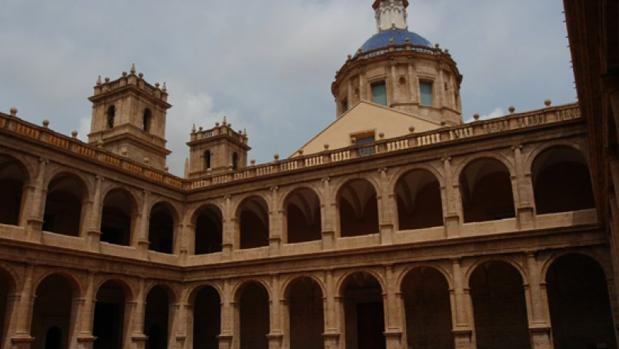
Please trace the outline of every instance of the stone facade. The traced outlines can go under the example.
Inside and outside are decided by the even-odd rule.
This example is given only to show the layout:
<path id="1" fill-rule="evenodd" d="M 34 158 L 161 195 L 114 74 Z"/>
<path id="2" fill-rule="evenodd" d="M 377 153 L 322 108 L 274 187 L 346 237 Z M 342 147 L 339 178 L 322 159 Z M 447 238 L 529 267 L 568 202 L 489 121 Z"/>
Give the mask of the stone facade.
<path id="1" fill-rule="evenodd" d="M 247 136 L 225 124 L 191 133 L 188 172 L 184 179 L 165 172 L 162 161 L 144 161 L 144 157 L 158 158 L 152 146 L 136 157 L 107 144 L 105 133 L 85 143 L 20 119 L 16 110 L 0 115 L 0 252 L 0 340 L 4 349 L 78 348 L 271 349 L 530 348 L 617 348 L 616 324 L 619 314 L 605 219 L 596 208 L 590 177 L 590 138 L 578 104 L 552 106 L 549 100 L 542 109 L 467 123 L 454 119 L 460 111 L 444 114 L 456 121 L 425 132 L 410 131 L 405 135 L 258 164 L 246 164 Z M 168 92 L 132 73 L 100 85 L 129 83 L 122 95 L 139 117 L 150 99 L 135 90 L 142 86 L 161 97 Z M 93 111 L 93 131 L 97 131 L 109 103 L 106 95 Z M 130 144 L 141 128 L 129 122 L 117 138 Z M 163 149 L 164 135 L 155 127 L 157 138 L 145 142 Z M 212 150 L 212 170 L 203 171 L 205 150 Z M 167 107 L 161 103 L 152 109 L 152 118 L 161 118 Z M 230 166 L 230 151 L 239 151 L 239 166 Z"/>

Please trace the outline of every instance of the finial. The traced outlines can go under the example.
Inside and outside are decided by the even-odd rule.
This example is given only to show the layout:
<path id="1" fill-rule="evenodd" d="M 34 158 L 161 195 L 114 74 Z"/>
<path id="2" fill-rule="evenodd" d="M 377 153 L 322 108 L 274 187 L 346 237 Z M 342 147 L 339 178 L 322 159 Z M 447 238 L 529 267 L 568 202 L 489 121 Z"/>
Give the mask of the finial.
<path id="1" fill-rule="evenodd" d="M 517 109 L 513 106 L 510 106 L 508 110 L 509 110 L 510 114 L 513 114 L 516 110 Z"/>
<path id="2" fill-rule="evenodd" d="M 104 81 L 106 82 L 104 83 L 109 83 L 110 82 L 110 78 L 109 77 L 105 77 Z"/>
<path id="3" fill-rule="evenodd" d="M 102 78 L 100 74 L 97 79 L 96 84 L 97 86 L 101 85 L 102 81 Z"/>
<path id="4" fill-rule="evenodd" d="M 150 158 L 148 157 L 144 157 L 144 162 L 145 164 L 149 164 L 150 162 Z"/>
<path id="5" fill-rule="evenodd" d="M 215 124 L 215 127 L 219 127 L 220 125 L 219 121 L 218 123 L 217 121 Z"/>
<path id="6" fill-rule="evenodd" d="M 279 160 L 280 155 L 277 153 L 275 153 L 274 156 L 274 160 L 277 161 Z"/>
<path id="7" fill-rule="evenodd" d="M 351 60 L 352 59 L 352 55 L 348 54 L 347 56 L 347 60 Z"/>
<path id="8" fill-rule="evenodd" d="M 223 123 L 222 121 L 223 126 L 226 126 L 227 124 L 227 118 L 224 114 L 223 119 Z"/>
<path id="9" fill-rule="evenodd" d="M 165 81 L 164 80 L 162 90 L 163 92 L 167 92 L 167 86 Z"/>
<path id="10" fill-rule="evenodd" d="M 10 110 L 10 115 L 12 116 L 16 116 L 18 112 L 18 109 L 15 107 L 11 107 Z"/>
<path id="11" fill-rule="evenodd" d="M 552 101 L 551 99 L 547 99 L 544 101 L 544 105 L 547 107 L 550 107 L 552 105 Z"/>
<path id="12" fill-rule="evenodd" d="M 192 131 L 191 129 L 192 134 L 196 133 L 196 127 L 195 122 L 192 127 Z"/>
<path id="13" fill-rule="evenodd" d="M 382 139 L 384 138 L 385 134 L 382 132 L 379 133 L 379 138 Z"/>
<path id="14" fill-rule="evenodd" d="M 435 46 L 436 49 L 440 49 L 440 44 L 438 43 L 436 43 Z"/>
<path id="15" fill-rule="evenodd" d="M 203 127 L 201 125 L 198 129 L 199 132 L 202 132 L 203 131 Z"/>
<path id="16" fill-rule="evenodd" d="M 247 131 L 245 127 L 243 130 L 243 135 L 246 136 L 247 136 Z"/>
<path id="17" fill-rule="evenodd" d="M 144 76 L 144 74 L 140 72 L 138 75 L 138 76 L 141 80 Z"/>
<path id="18" fill-rule="evenodd" d="M 160 83 L 158 82 L 155 83 L 155 88 L 158 89 L 160 89 Z"/>
<path id="19" fill-rule="evenodd" d="M 298 153 L 301 157 L 304 153 L 304 150 L 302 149 L 298 151 Z"/>
<path id="20" fill-rule="evenodd" d="M 409 127 L 409 131 L 410 133 L 414 133 L 415 132 L 415 128 L 416 127 L 413 126 Z"/>
<path id="21" fill-rule="evenodd" d="M 252 159 L 250 162 L 251 166 L 255 166 L 256 164 L 256 160 Z"/>
<path id="22" fill-rule="evenodd" d="M 73 139 L 77 138 L 78 134 L 78 131 L 74 129 L 75 130 L 72 130 L 71 134 L 72 138 L 75 138 Z"/>
<path id="23" fill-rule="evenodd" d="M 475 113 L 473 116 L 474 120 L 477 121 L 480 119 L 480 115 L 479 113 Z"/>
<path id="24" fill-rule="evenodd" d="M 48 128 L 50 123 L 49 120 L 45 119 L 44 121 L 43 119 L 42 125 L 46 128 Z"/>
<path id="25" fill-rule="evenodd" d="M 389 44 L 392 45 L 395 43 L 395 40 L 392 36 L 389 40 Z"/>
<path id="26" fill-rule="evenodd" d="M 325 150 L 328 150 L 329 148 L 329 144 L 324 144 L 323 146 Z"/>
<path id="27" fill-rule="evenodd" d="M 135 63 L 132 63 L 130 70 L 130 73 L 133 75 L 135 75 L 136 71 L 136 68 Z"/>
<path id="28" fill-rule="evenodd" d="M 122 73 L 122 77 L 126 77 L 128 75 L 126 71 L 123 71 Z"/>

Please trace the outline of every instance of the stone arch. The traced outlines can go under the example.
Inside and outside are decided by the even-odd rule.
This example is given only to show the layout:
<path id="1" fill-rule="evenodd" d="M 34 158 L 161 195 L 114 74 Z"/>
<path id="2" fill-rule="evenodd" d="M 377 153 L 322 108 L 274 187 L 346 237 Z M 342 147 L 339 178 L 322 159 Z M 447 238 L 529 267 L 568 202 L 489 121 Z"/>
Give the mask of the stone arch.
<path id="1" fill-rule="evenodd" d="M 313 277 L 301 276 L 292 279 L 287 283 L 284 294 L 285 303 L 288 309 L 286 313 L 287 317 L 286 328 L 285 333 L 288 333 L 288 347 L 298 349 L 319 349 L 324 348 L 324 341 L 322 336 L 324 332 L 324 317 L 323 302 L 324 294 L 321 285 Z"/>
<path id="2" fill-rule="evenodd" d="M 269 208 L 267 200 L 257 195 L 253 195 L 247 197 L 240 202 L 237 208 L 236 215 L 238 226 L 239 242 L 238 246 L 242 249 L 246 249 L 269 246 Z"/>
<path id="3" fill-rule="evenodd" d="M 189 301 L 193 311 L 190 315 L 190 322 L 188 325 L 188 329 L 193 332 L 192 336 L 193 340 L 193 348 L 200 349 L 219 349 L 219 343 L 218 337 L 221 332 L 221 294 L 218 288 L 210 284 L 204 284 L 195 288 L 191 293 L 189 297 Z"/>
<path id="4" fill-rule="evenodd" d="M 501 219 L 515 217 L 515 212 L 514 197 L 511 180 L 511 174 L 508 167 L 505 163 L 494 158 L 486 157 L 481 157 L 468 162 L 463 168 L 459 176 L 459 183 L 462 200 L 462 205 L 465 222 L 476 222 Z"/>
<path id="5" fill-rule="evenodd" d="M 27 168 L 22 162 L 11 156 L 0 154 L 0 193 L 2 193 L 2 200 L 0 200 L 0 224 L 16 225 L 20 225 L 24 211 L 25 188 L 30 182 L 30 176 Z"/>
<path id="6" fill-rule="evenodd" d="M 174 241 L 178 219 L 178 215 L 176 210 L 173 205 L 165 201 L 160 201 L 152 205 L 149 216 L 149 228 L 148 237 L 150 245 L 149 244 L 149 249 L 153 251 L 170 254 L 174 252 Z"/>
<path id="7" fill-rule="evenodd" d="M 419 348 L 454 349 L 454 340 L 452 332 L 452 320 L 450 296 L 450 286 L 448 280 L 440 269 L 422 266 L 411 269 L 405 274 L 400 284 L 400 289 L 404 303 L 406 347 Z"/>
<path id="8" fill-rule="evenodd" d="M 47 188 L 47 193 L 44 216 L 43 230 L 60 234 L 74 236 L 79 236 L 83 225 L 83 219 L 86 203 L 89 198 L 88 187 L 85 181 L 78 175 L 68 172 L 58 172 L 49 182 Z"/>
<path id="9" fill-rule="evenodd" d="M 222 251 L 223 237 L 223 216 L 222 212 L 218 206 L 209 203 L 201 206 L 194 213 L 191 221 L 194 228 L 194 253 L 197 255 L 214 253 Z"/>
<path id="10" fill-rule="evenodd" d="M 539 214 L 581 210 L 595 207 L 592 185 L 588 164 L 581 152 L 573 147 L 564 145 L 557 145 L 546 148 L 537 155 L 531 165 L 531 174 L 537 213 Z"/>
<path id="11" fill-rule="evenodd" d="M 523 278 L 521 272 L 509 262 L 493 260 L 489 260 L 477 264 L 470 275 L 469 284 L 473 306 L 476 338 L 478 346 L 486 348 L 499 347 L 509 349 L 523 349 L 530 348 L 530 343 L 527 312 Z M 509 337 L 509 341 L 504 340 Z"/>
<path id="12" fill-rule="evenodd" d="M 345 237 L 375 234 L 379 233 L 378 192 L 375 186 L 368 179 L 356 178 L 347 181 L 340 186 L 337 192 L 336 200 L 338 209 L 339 225 L 340 236 Z"/>
<path id="13" fill-rule="evenodd" d="M 428 228 L 443 225 L 443 207 L 441 195 L 441 186 L 437 177 L 431 172 L 421 169 L 414 169 L 403 174 L 399 177 L 394 188 L 394 194 L 396 199 L 398 218 L 398 224 L 399 230 Z"/>
<path id="14" fill-rule="evenodd" d="M 299 187 L 290 192 L 284 199 L 283 208 L 286 217 L 285 234 L 287 243 L 294 243 L 320 240 L 322 231 L 321 222 L 321 203 L 319 195 L 313 189 L 306 187 Z"/>
<path id="15" fill-rule="evenodd" d="M 80 297 L 80 289 L 79 285 L 73 277 L 62 273 L 49 273 L 42 278 L 35 289 L 35 299 L 31 324 L 31 334 L 34 338 L 33 347 L 38 348 L 42 348 L 52 336 L 58 348 L 68 349 L 72 344 L 75 325 L 75 314 L 76 310 L 74 306 L 75 300 Z"/>
<path id="16" fill-rule="evenodd" d="M 108 191 L 104 197 L 102 207 L 101 224 L 100 228 L 101 232 L 101 241 L 126 246 L 130 245 L 132 238 L 132 230 L 133 232 L 137 221 L 138 209 L 137 203 L 133 195 L 128 191 L 122 188 L 115 188 Z"/>
<path id="17" fill-rule="evenodd" d="M 171 305 L 175 302 L 176 296 L 175 292 L 169 286 L 161 284 L 153 284 L 146 294 L 146 298 L 144 324 L 144 333 L 147 337 L 146 349 L 160 349 L 167 348 L 170 340 L 170 327 L 171 323 L 169 318 Z"/>
<path id="18" fill-rule="evenodd" d="M 385 330 L 384 310 L 383 301 L 383 288 L 378 278 L 374 277 L 373 273 L 365 272 L 354 272 L 347 275 L 343 280 L 340 286 L 340 294 L 342 301 L 342 319 L 344 319 L 345 329 L 344 343 L 346 348 L 371 349 L 386 349 L 386 343 L 384 334 Z"/>
<path id="19" fill-rule="evenodd" d="M 546 281 L 554 344 L 557 349 L 562 349 L 576 347 L 597 347 L 616 348 L 616 341 L 608 287 L 608 280 L 603 267 L 597 260 L 587 255 L 578 253 L 567 253 L 554 258 L 549 265 L 546 275 Z"/>
<path id="20" fill-rule="evenodd" d="M 133 298 L 132 292 L 129 286 L 125 282 L 118 279 L 109 279 L 101 284 L 97 289 L 96 296 L 96 302 L 94 310 L 93 331 L 93 335 L 97 338 L 94 343 L 93 349 L 123 349 L 126 345 L 126 338 L 129 327 L 129 321 L 127 305 Z"/>
<path id="21" fill-rule="evenodd" d="M 270 330 L 270 300 L 268 288 L 260 281 L 246 281 L 237 288 L 235 296 L 237 307 L 236 317 L 238 321 L 234 322 L 238 324 L 237 329 L 240 349 L 268 349 L 268 341 L 267 336 Z"/>

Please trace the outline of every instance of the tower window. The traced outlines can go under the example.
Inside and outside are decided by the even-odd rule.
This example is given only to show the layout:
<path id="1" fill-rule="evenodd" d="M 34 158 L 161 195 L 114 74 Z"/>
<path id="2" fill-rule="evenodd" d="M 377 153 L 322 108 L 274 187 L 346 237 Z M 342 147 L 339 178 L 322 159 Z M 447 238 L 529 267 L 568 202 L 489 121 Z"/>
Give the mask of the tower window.
<path id="1" fill-rule="evenodd" d="M 147 132 L 149 132 L 151 127 L 152 114 L 150 109 L 146 108 L 144 111 L 143 116 L 143 130 Z"/>
<path id="2" fill-rule="evenodd" d="M 422 106 L 432 106 L 433 104 L 433 83 L 430 81 L 421 81 L 420 84 L 420 101 Z"/>
<path id="3" fill-rule="evenodd" d="M 386 106 L 387 104 L 386 85 L 384 81 L 380 81 L 382 82 L 378 82 L 371 85 L 372 95 L 372 101 L 377 104 L 385 105 Z"/>
<path id="4" fill-rule="evenodd" d="M 232 155 L 232 169 L 236 171 L 237 169 L 238 171 L 238 164 L 239 160 L 238 155 L 235 151 Z"/>
<path id="5" fill-rule="evenodd" d="M 110 129 L 114 127 L 115 123 L 115 119 L 116 109 L 114 105 L 111 105 L 107 110 L 107 114 L 106 112 L 107 118 L 107 128 Z"/>
<path id="6" fill-rule="evenodd" d="M 348 110 L 349 106 L 348 99 L 346 99 L 346 98 L 342 100 L 341 105 L 342 112 L 346 112 Z"/>
<path id="7" fill-rule="evenodd" d="M 207 151 L 205 151 L 203 156 L 204 158 L 204 170 L 207 170 L 211 168 L 211 153 L 208 149 Z"/>

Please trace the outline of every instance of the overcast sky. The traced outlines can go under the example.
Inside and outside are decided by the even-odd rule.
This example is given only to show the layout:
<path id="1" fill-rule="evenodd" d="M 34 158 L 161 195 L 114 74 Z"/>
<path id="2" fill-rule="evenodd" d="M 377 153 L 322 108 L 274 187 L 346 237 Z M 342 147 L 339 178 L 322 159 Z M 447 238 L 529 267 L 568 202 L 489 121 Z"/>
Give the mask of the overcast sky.
<path id="1" fill-rule="evenodd" d="M 168 146 L 173 152 L 168 161 L 172 172 L 181 176 L 188 151 L 186 145 L 192 125 L 210 127 L 225 114 L 235 129 L 247 128 L 251 147 L 250 159 L 269 162 L 276 152 L 286 157 L 335 118 L 335 107 L 330 88 L 335 72 L 376 30 L 371 0 L 194 0 L 173 1 L 152 0 L 0 0 L 0 110 L 7 112 L 11 106 L 18 106 L 20 117 L 36 123 L 49 118 L 51 128 L 66 134 L 77 128 L 82 139 L 89 131 L 91 106 L 88 99 L 98 75 L 115 79 L 134 62 L 150 83 L 166 81 L 173 108 L 168 112 L 167 132 Z M 561 0 L 413 0 L 409 9 L 409 27 L 429 40 L 449 49 L 463 74 L 462 95 L 465 121 L 477 112 L 487 116 L 502 115 L 512 104 L 520 111 L 542 107 L 545 98 L 551 98 L 555 104 L 574 102 L 576 98 Z"/>

